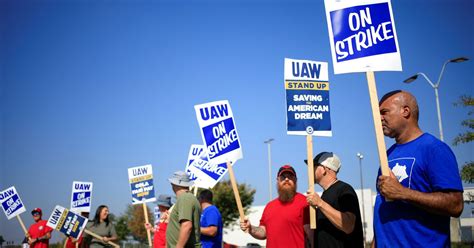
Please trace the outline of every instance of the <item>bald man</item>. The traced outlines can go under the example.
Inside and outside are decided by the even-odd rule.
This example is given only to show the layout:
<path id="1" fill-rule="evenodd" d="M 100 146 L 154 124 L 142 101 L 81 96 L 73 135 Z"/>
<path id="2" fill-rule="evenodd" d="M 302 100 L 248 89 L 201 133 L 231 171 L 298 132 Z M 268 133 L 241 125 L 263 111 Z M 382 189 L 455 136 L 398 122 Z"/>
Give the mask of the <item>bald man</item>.
<path id="1" fill-rule="evenodd" d="M 418 125 L 419 110 L 417 102 L 414 96 L 408 92 L 398 90 L 390 92 L 383 96 L 379 103 L 382 124 L 384 135 L 394 139 L 396 143 L 387 150 L 388 163 L 392 173 L 388 176 L 381 176 L 380 169 L 377 184 L 377 194 L 374 212 L 375 247 L 450 247 L 450 217 L 459 217 L 463 210 L 462 185 L 455 156 L 449 146 L 432 135 L 422 131 Z M 385 201 L 389 198 L 393 201 Z"/>

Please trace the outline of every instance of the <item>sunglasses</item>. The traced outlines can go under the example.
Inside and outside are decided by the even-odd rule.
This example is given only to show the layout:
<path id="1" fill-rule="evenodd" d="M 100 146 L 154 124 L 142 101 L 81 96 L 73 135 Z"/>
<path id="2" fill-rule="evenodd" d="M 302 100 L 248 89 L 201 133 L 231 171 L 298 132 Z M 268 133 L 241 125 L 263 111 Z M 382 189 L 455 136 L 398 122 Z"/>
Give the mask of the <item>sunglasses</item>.
<path id="1" fill-rule="evenodd" d="M 296 181 L 296 176 L 295 176 L 291 174 L 283 174 L 278 177 L 280 181 L 284 181 L 287 177 L 289 180 Z"/>
<path id="2" fill-rule="evenodd" d="M 36 216 L 40 215 L 40 213 L 39 212 L 35 212 L 31 215 Z"/>

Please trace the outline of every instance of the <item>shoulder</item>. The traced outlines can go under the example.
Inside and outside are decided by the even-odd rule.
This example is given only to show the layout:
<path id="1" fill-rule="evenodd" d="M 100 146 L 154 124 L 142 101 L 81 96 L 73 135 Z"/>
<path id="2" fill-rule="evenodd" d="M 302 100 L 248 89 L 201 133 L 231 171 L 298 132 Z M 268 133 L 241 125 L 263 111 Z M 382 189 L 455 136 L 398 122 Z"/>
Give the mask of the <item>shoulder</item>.
<path id="1" fill-rule="evenodd" d="M 300 193 L 297 193 L 295 196 L 295 204 L 296 208 L 300 209 L 304 209 L 308 207 L 309 205 L 307 201 L 307 200 L 306 196 Z"/>
<path id="2" fill-rule="evenodd" d="M 199 203 L 197 199 L 192 193 L 186 192 L 178 197 L 178 199 L 177 203 L 180 202 L 180 206 L 182 204 L 190 206 L 193 205 L 199 205 Z"/>
<path id="3" fill-rule="evenodd" d="M 423 151 L 423 154 L 425 154 L 434 158 L 436 157 L 438 159 L 440 156 L 445 157 L 447 156 L 448 158 L 455 157 L 453 152 L 449 146 L 444 142 L 440 140 L 434 136 L 428 133 L 424 133 L 423 135 L 419 137 L 417 141 L 418 141 L 416 145 L 419 150 Z"/>
<path id="4" fill-rule="evenodd" d="M 341 196 L 346 195 L 352 195 L 356 196 L 356 193 L 353 187 L 349 184 L 343 181 L 340 180 L 334 184 L 330 189 L 332 188 L 333 190 L 329 191 L 333 194 Z"/>
<path id="5" fill-rule="evenodd" d="M 300 193 L 296 193 L 295 198 L 294 196 L 294 201 L 297 203 L 302 203 L 306 204 L 307 203 L 306 199 L 306 195 L 305 197 L 304 195 Z"/>
<path id="6" fill-rule="evenodd" d="M 40 226 L 46 226 L 47 224 L 47 220 L 41 220 L 37 222 L 37 225 Z"/>
<path id="7" fill-rule="evenodd" d="M 35 222 L 31 224 L 29 229 L 33 229 L 39 225 L 37 224 L 39 223 Z"/>
<path id="8" fill-rule="evenodd" d="M 341 180 L 339 180 L 338 183 L 339 187 L 342 189 L 349 191 L 355 192 L 353 187 L 349 184 Z"/>
<path id="9" fill-rule="evenodd" d="M 216 206 L 214 205 L 212 205 L 208 208 L 210 208 L 210 211 L 217 213 L 221 213 L 220 212 Z"/>
<path id="10" fill-rule="evenodd" d="M 194 197 L 195 199 L 194 195 L 188 192 L 184 193 L 177 197 L 177 201 L 188 201 L 193 199 Z"/>
<path id="11" fill-rule="evenodd" d="M 412 142 L 416 147 L 421 148 L 425 148 L 423 147 L 430 148 L 434 148 L 439 147 L 445 149 L 450 149 L 448 145 L 434 136 L 429 133 L 424 133 Z"/>
<path id="12" fill-rule="evenodd" d="M 279 204 L 279 200 L 278 197 L 274 199 L 268 203 L 266 204 L 268 205 L 266 205 L 264 210 L 270 209 L 274 207 Z"/>
<path id="13" fill-rule="evenodd" d="M 210 206 L 203 210 L 203 216 L 206 217 L 216 217 L 220 216 L 220 213 L 218 209 L 213 205 Z"/>

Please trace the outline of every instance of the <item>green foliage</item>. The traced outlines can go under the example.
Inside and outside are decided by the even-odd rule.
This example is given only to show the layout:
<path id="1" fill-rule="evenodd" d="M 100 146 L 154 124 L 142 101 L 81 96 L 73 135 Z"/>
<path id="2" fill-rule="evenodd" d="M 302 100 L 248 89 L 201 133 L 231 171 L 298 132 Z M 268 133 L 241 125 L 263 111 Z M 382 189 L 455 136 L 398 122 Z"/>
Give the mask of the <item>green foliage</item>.
<path id="1" fill-rule="evenodd" d="M 456 147 L 456 145 L 468 143 L 474 140 L 474 119 L 470 118 L 462 121 L 460 124 L 468 129 L 465 132 L 461 133 L 454 139 L 453 143 Z M 461 170 L 461 176 L 462 180 L 468 183 L 474 183 L 474 162 L 472 161 L 465 164 Z M 461 96 L 459 102 L 455 103 L 455 106 L 469 107 L 468 116 L 472 116 L 474 112 L 473 105 L 474 107 L 474 99 L 470 96 L 465 95 Z"/>
<path id="2" fill-rule="evenodd" d="M 474 183 L 474 162 L 470 161 L 472 162 L 467 163 L 462 167 L 461 172 L 461 176 L 462 180 L 468 183 Z"/>
<path id="3" fill-rule="evenodd" d="M 239 214 L 233 191 L 230 180 L 223 180 L 216 185 L 212 190 L 213 194 L 213 201 L 214 205 L 218 208 L 221 213 L 222 217 L 223 225 L 227 227 L 230 224 L 239 218 Z M 253 202 L 256 190 L 245 184 L 237 184 L 237 186 L 240 196 L 244 212 L 246 212 Z"/>
<path id="4" fill-rule="evenodd" d="M 126 219 L 122 220 L 127 224 L 128 231 L 129 230 L 131 235 L 137 240 L 141 242 L 147 242 L 147 233 L 144 225 L 145 221 L 144 213 L 142 204 L 138 204 L 136 205 L 128 205 L 125 215 Z M 148 206 L 147 210 L 150 223 L 154 223 L 153 219 L 153 215 Z"/>
<path id="5" fill-rule="evenodd" d="M 119 240 L 125 240 L 127 236 L 131 235 L 131 232 L 127 225 L 128 221 L 128 216 L 126 215 L 121 215 L 117 220 L 115 224 L 115 227 Z"/>

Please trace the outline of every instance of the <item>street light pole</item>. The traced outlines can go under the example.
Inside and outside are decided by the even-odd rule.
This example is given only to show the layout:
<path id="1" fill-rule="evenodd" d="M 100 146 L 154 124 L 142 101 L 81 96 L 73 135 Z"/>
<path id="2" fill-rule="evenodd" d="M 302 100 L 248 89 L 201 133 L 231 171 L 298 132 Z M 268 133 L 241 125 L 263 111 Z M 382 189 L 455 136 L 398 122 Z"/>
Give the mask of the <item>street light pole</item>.
<path id="1" fill-rule="evenodd" d="M 448 63 L 458 63 L 463 62 L 469 60 L 467 57 L 461 57 L 457 58 L 448 60 L 443 64 L 437 83 L 435 85 L 424 73 L 420 72 L 410 77 L 403 81 L 405 83 L 410 83 L 416 80 L 418 77 L 420 75 L 425 78 L 434 90 L 435 92 L 436 104 L 437 108 L 438 120 L 438 124 L 439 128 L 440 136 L 439 135 L 441 141 L 444 141 L 444 137 L 443 132 L 441 114 L 439 100 L 438 88 L 439 88 L 440 81 L 444 72 L 445 68 Z"/>
<path id="2" fill-rule="evenodd" d="M 271 168 L 271 142 L 275 140 L 272 138 L 271 138 L 263 142 L 266 144 L 267 144 L 268 150 L 268 164 L 269 182 L 269 200 L 271 201 L 273 199 L 272 195 L 272 191 Z"/>
<path id="3" fill-rule="evenodd" d="M 363 225 L 363 234 L 364 246 L 365 248 L 366 236 L 366 221 L 365 216 L 364 197 L 364 193 L 363 182 L 362 163 L 363 156 L 361 153 L 357 153 L 357 156 L 359 160 L 360 173 L 361 185 L 361 189 L 362 207 Z"/>

